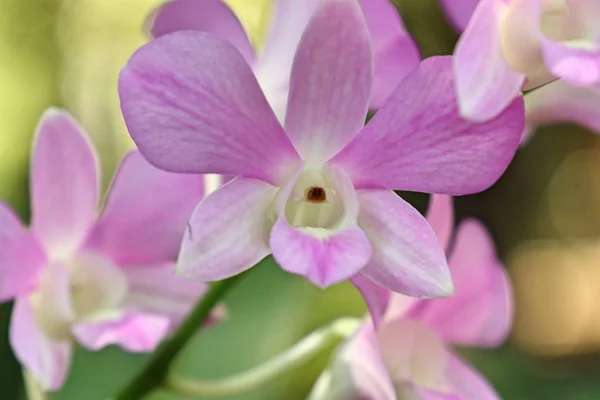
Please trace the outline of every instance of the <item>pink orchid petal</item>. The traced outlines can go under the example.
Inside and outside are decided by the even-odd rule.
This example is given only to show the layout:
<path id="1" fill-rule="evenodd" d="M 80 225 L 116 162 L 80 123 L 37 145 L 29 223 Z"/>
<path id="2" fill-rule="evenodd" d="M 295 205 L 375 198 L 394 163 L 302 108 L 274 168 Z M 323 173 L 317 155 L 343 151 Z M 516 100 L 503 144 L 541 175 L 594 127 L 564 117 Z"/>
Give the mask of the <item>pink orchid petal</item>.
<path id="1" fill-rule="evenodd" d="M 152 17 L 150 32 L 154 37 L 158 37 L 175 32 L 192 30 L 208 32 L 229 42 L 237 48 L 248 64 L 253 64 L 255 57 L 254 50 L 242 25 L 235 14 L 227 4 L 220 0 L 173 0 L 162 5 Z"/>
<path id="2" fill-rule="evenodd" d="M 311 393 L 308 400 L 336 400 L 357 399 L 380 400 L 397 400 L 395 390 L 381 356 L 377 335 L 370 321 L 365 321 L 357 331 L 340 349 L 330 368 L 321 375 Z"/>
<path id="3" fill-rule="evenodd" d="M 505 58 L 500 36 L 501 32 L 501 13 L 505 6 L 503 0 L 481 0 L 470 21 L 458 42 L 454 54 L 454 69 L 456 88 L 461 114 L 471 120 L 481 122 L 492 119 L 501 114 L 513 101 L 518 95 L 525 80 L 525 75 L 512 69 L 507 62 Z"/>
<path id="4" fill-rule="evenodd" d="M 454 392 L 458 395 L 457 400 L 500 400 L 501 398 L 494 390 L 490 384 L 476 371 L 457 356 L 452 353 L 450 360 L 447 373 L 448 379 L 452 386 Z M 447 400 L 454 400 L 454 398 L 447 398 Z M 427 397 L 423 400 L 429 400 Z"/>
<path id="5" fill-rule="evenodd" d="M 143 155 L 153 164 L 168 171 L 190 173 L 215 173 L 229 175 L 240 175 L 259 179 L 276 184 L 300 159 L 269 106 L 249 66 L 230 43 L 204 32 L 185 31 L 163 36 L 154 40 L 137 51 L 120 74 L 119 85 L 122 110 L 131 135 Z"/>
<path id="6" fill-rule="evenodd" d="M 424 302 L 409 312 L 411 316 L 428 323 L 448 342 L 460 345 L 486 347 L 495 347 L 505 340 L 511 327 L 513 311 L 511 286 L 506 272 L 496 255 L 493 240 L 483 225 L 474 220 L 467 220 L 459 225 L 454 249 L 450 257 L 450 266 L 455 286 L 456 296 Z"/>
<path id="7" fill-rule="evenodd" d="M 17 296 L 28 294 L 37 284 L 38 279 L 46 260 L 44 253 L 33 235 L 24 229 L 19 219 L 8 205 L 0 202 L 0 302 L 6 301 Z"/>
<path id="8" fill-rule="evenodd" d="M 33 147 L 31 171 L 32 232 L 37 236 L 51 258 L 63 258 L 71 255 L 84 240 L 96 216 L 99 186 L 99 174 L 96 155 L 91 143 L 74 119 L 66 112 L 50 108 L 43 116 L 38 127 Z"/>
<path id="9" fill-rule="evenodd" d="M 460 32 L 464 31 L 471 18 L 476 7 L 480 0 L 440 0 L 440 3 L 444 11 L 456 30 Z"/>
<path id="10" fill-rule="evenodd" d="M 446 372 L 450 363 L 451 354 L 439 336 L 432 330 L 421 322 L 408 319 L 396 319 L 382 324 L 377 333 L 381 353 L 389 375 L 396 386 L 397 393 L 400 398 L 410 397 L 414 392 L 416 388 L 423 388 L 431 390 L 449 392 L 449 384 Z"/>
<path id="11" fill-rule="evenodd" d="M 35 318 L 33 308 L 28 297 L 21 297 L 16 300 L 12 313 L 10 328 L 10 342 L 13 350 L 18 360 L 26 368 L 45 390 L 55 391 L 61 388 L 67 378 L 70 367 L 72 347 L 68 340 L 56 341 L 47 336 L 39 327 Z"/>
<path id="12" fill-rule="evenodd" d="M 235 178 L 204 199 L 194 211 L 185 233 L 178 262 L 177 273 L 187 278 L 202 281 L 211 281 L 223 279 L 240 273 L 252 267 L 270 253 L 268 242 L 269 222 L 268 218 L 270 205 L 275 192 L 275 188 L 263 182 L 253 179 Z"/>
<path id="13" fill-rule="evenodd" d="M 424 61 L 404 79 L 385 104 L 355 139 L 329 162 L 341 166 L 350 176 L 356 189 L 383 188 L 446 194 L 459 195 L 479 192 L 489 187 L 502 175 L 515 153 L 524 129 L 524 109 L 522 96 L 518 98 L 498 117 L 485 123 L 473 123 L 459 117 L 452 76 L 451 57 L 433 57 Z"/>
<path id="14" fill-rule="evenodd" d="M 373 50 L 374 66 L 374 78 L 369 107 L 377 109 L 382 106 L 394 89 L 409 72 L 418 66 L 421 57 L 417 46 L 405 29 L 401 18 L 393 4 L 388 0 L 359 0 L 369 31 Z"/>
<path id="15" fill-rule="evenodd" d="M 207 291 L 207 284 L 200 282 L 189 281 L 175 274 L 175 265 L 171 263 L 155 266 L 130 268 L 124 271 L 129 285 L 129 291 L 125 302 L 128 307 L 148 313 L 169 315 L 174 321 L 180 321 L 190 310 L 193 305 Z"/>
<path id="16" fill-rule="evenodd" d="M 554 42 L 545 38 L 541 38 L 544 58 L 547 67 L 555 76 L 563 79 L 575 85 L 584 86 L 595 84 L 600 82 L 600 42 L 591 49 L 585 49 L 573 47 L 563 43 Z"/>
<path id="17" fill-rule="evenodd" d="M 373 252 L 370 262 L 361 272 L 376 283 L 393 291 L 417 297 L 437 297 L 452 294 L 452 283 L 444 252 L 435 234 L 423 216 L 394 192 L 369 190 L 358 193 L 361 210 L 358 221 L 360 226 L 365 232 L 373 247 Z"/>
<path id="18" fill-rule="evenodd" d="M 76 324 L 73 328 L 73 332 L 79 343 L 89 349 L 96 351 L 110 345 L 117 345 L 130 352 L 148 352 L 153 351 L 167 334 L 171 323 L 167 316 L 148 314 L 136 312 L 126 312 L 121 318 L 115 321 L 95 322 L 84 322 Z"/>
<path id="19" fill-rule="evenodd" d="M 186 225 L 195 207 L 204 195 L 204 179 L 202 175 L 175 174 L 160 170 L 147 162 L 139 152 L 132 152 L 122 162 L 116 174 L 110 189 L 104 210 L 92 231 L 87 243 L 88 247 L 100 252 L 122 266 L 157 264 L 176 259 Z"/>
<path id="20" fill-rule="evenodd" d="M 596 132 L 600 133 L 600 91 L 600 86 L 581 87 L 572 85 L 562 80 L 558 80 L 525 95 L 525 105 L 527 117 L 527 127 L 529 132 L 533 131 L 539 126 L 547 125 L 559 122 L 575 122 Z"/>
<path id="21" fill-rule="evenodd" d="M 360 273 L 351 278 L 351 282 L 359 291 L 363 297 L 366 303 L 373 322 L 376 328 L 379 324 L 388 307 L 390 296 L 389 290 L 372 281 L 363 274 Z"/>
<path id="22" fill-rule="evenodd" d="M 368 31 L 361 9 L 355 0 L 335 0 L 321 3 L 305 30 L 298 46 L 292 68 L 288 106 L 285 123 L 286 131 L 303 159 L 309 164 L 320 165 L 337 152 L 363 127 L 367 111 L 373 76 L 373 62 Z"/>
<path id="23" fill-rule="evenodd" d="M 303 33 L 320 0 L 274 0 L 272 7 L 272 21 L 266 39 L 266 43 L 256 68 L 257 77 L 265 95 L 280 120 L 284 119 L 287 107 L 289 85 L 292 65 L 298 44 Z"/>
<path id="24" fill-rule="evenodd" d="M 295 177 L 278 194 L 277 204 L 279 216 L 270 234 L 270 245 L 275 259 L 284 270 L 304 276 L 317 285 L 323 288 L 351 277 L 360 271 L 367 263 L 371 256 L 371 246 L 365 234 L 356 223 L 359 212 L 359 206 L 355 191 L 348 177 L 339 169 L 333 167 L 330 179 L 333 185 L 332 189 L 336 194 L 337 203 L 333 205 L 342 209 L 343 213 L 335 226 L 330 228 L 314 227 L 300 227 L 294 226 L 287 220 L 286 207 L 289 198 L 293 196 L 293 190 L 302 171 L 303 165 L 298 171 Z"/>
<path id="25" fill-rule="evenodd" d="M 447 251 L 449 247 L 450 242 L 454 226 L 454 218 L 453 201 L 451 196 L 433 194 L 430 198 L 429 207 L 426 214 L 426 218 L 439 240 L 443 248 Z"/>

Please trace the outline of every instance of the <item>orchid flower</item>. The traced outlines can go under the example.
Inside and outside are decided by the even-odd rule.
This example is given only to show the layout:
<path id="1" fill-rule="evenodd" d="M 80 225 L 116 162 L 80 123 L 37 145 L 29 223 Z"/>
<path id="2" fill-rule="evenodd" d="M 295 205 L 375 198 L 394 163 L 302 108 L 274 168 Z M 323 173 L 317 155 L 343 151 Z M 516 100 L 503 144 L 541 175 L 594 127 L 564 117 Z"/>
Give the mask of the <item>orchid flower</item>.
<path id="1" fill-rule="evenodd" d="M 480 0 L 477 5 L 455 49 L 454 67 L 461 114 L 475 121 L 482 121 L 497 116 L 514 98 L 523 89 L 530 89 L 560 78 L 575 86 L 600 85 L 600 2 L 596 0 Z M 462 16 L 461 21 L 467 18 L 472 3 L 446 1 L 446 8 L 453 7 L 457 9 L 453 14 Z"/>
<path id="2" fill-rule="evenodd" d="M 0 300 L 15 299 L 10 329 L 10 342 L 17 357 L 45 390 L 58 390 L 65 381 L 69 368 L 74 338 L 86 347 L 95 350 L 115 343 L 130 352 L 151 351 L 185 314 L 205 289 L 205 285 L 182 280 L 173 274 L 174 262 L 187 219 L 204 192 L 202 181 L 198 176 L 186 176 L 164 172 L 153 167 L 137 152 L 130 153 L 122 163 L 114 179 L 101 216 L 96 216 L 99 187 L 97 157 L 88 139 L 74 120 L 66 112 L 50 109 L 42 118 L 34 141 L 31 165 L 31 196 L 32 218 L 31 228 L 26 230 L 11 209 L 4 204 L 0 204 Z"/>
<path id="3" fill-rule="evenodd" d="M 458 228 L 453 249 L 449 254 L 450 266 L 456 289 L 456 295 L 445 299 L 419 300 L 392 293 L 392 299 L 383 321 L 377 329 L 368 317 L 350 339 L 341 346 L 330 367 L 318 378 L 309 400 L 359 399 L 380 400 L 412 399 L 419 400 L 491 400 L 500 398 L 485 380 L 452 351 L 451 345 L 482 347 L 495 347 L 507 337 L 512 318 L 512 296 L 508 277 L 496 256 L 492 239 L 482 225 L 474 220 L 466 220 Z M 451 203 L 448 197 L 435 198 L 431 210 L 438 215 L 430 221 L 447 246 L 451 224 Z"/>
<path id="4" fill-rule="evenodd" d="M 157 167 L 173 172 L 213 173 L 237 176 L 204 199 L 195 209 L 184 237 L 178 261 L 178 272 L 188 278 L 206 281 L 220 280 L 243 272 L 271 253 L 284 270 L 304 276 L 323 288 L 359 274 L 388 289 L 414 296 L 444 296 L 453 291 L 443 249 L 425 219 L 390 189 L 455 194 L 475 193 L 488 188 L 501 176 L 515 153 L 524 125 L 524 104 L 520 97 L 497 118 L 482 124 L 469 122 L 458 115 L 452 80 L 451 57 L 428 58 L 404 79 L 367 126 L 363 128 L 372 86 L 372 56 L 368 29 L 358 3 L 354 0 L 325 0 L 313 15 L 299 43 L 291 73 L 285 129 L 280 125 L 242 54 L 228 42 L 206 32 L 182 31 L 159 37 L 138 50 L 121 72 L 119 83 L 121 106 L 129 131 L 144 156 Z"/>
<path id="5" fill-rule="evenodd" d="M 294 55 L 302 33 L 321 0 L 273 0 L 273 13 L 263 51 L 253 48 L 240 22 L 228 6 L 221 0 L 174 0 L 166 3 L 156 11 L 151 19 L 150 32 L 155 38 L 174 32 L 188 30 L 205 31 L 228 41 L 237 48 L 251 67 L 259 83 L 264 94 L 280 121 L 284 118 L 287 105 L 291 69 Z M 379 108 L 404 76 L 417 65 L 420 59 L 418 48 L 406 31 L 402 21 L 393 5 L 387 0 L 360 0 L 359 2 L 368 26 L 374 54 L 375 72 L 371 93 L 370 104 L 372 108 Z"/>

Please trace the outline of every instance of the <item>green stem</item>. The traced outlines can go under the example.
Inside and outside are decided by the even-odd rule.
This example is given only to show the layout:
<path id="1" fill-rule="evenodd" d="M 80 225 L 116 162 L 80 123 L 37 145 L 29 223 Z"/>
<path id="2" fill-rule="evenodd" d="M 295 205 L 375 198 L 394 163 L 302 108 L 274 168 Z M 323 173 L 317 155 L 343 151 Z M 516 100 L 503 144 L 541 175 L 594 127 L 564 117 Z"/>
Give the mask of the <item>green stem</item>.
<path id="1" fill-rule="evenodd" d="M 46 394 L 35 378 L 30 374 L 27 370 L 23 369 L 23 375 L 26 394 L 28 400 L 47 400 L 48 398 Z"/>
<path id="2" fill-rule="evenodd" d="M 208 381 L 203 381 L 177 377 L 172 375 L 167 378 L 166 386 L 175 393 L 191 397 L 216 396 L 225 396 L 244 393 L 256 388 L 287 372 L 314 357 L 323 350 L 333 345 L 339 340 L 347 337 L 355 331 L 359 325 L 360 321 L 354 318 L 341 318 L 313 332 L 289 349 L 277 355 L 264 363 L 249 370 L 226 378 Z"/>
<path id="3" fill-rule="evenodd" d="M 223 296 L 237 281 L 241 275 L 223 281 L 214 283 L 210 288 L 206 295 L 197 303 L 195 307 L 171 338 L 167 339 L 153 354 L 148 362 L 134 380 L 130 383 L 119 393 L 112 398 L 115 400 L 134 400 L 141 399 L 150 392 L 164 384 L 169 369 L 172 362 L 190 339 L 197 333 L 198 329 L 209 316 L 212 310 L 216 304 Z"/>

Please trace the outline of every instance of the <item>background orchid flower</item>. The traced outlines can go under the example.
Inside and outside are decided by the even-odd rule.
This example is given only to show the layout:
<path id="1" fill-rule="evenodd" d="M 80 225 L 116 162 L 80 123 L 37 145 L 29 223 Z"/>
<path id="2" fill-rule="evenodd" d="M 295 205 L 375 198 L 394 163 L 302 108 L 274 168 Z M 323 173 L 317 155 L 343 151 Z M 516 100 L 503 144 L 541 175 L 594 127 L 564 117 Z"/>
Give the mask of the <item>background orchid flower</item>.
<path id="1" fill-rule="evenodd" d="M 459 225 L 453 249 L 449 253 L 449 263 L 456 289 L 455 296 L 433 300 L 418 300 L 391 293 L 392 299 L 383 321 L 376 329 L 368 317 L 359 329 L 341 348 L 329 368 L 319 378 L 310 396 L 310 400 L 359 398 L 373 400 L 391 400 L 408 398 L 422 400 L 490 400 L 499 398 L 487 382 L 451 350 L 452 345 L 483 347 L 497 346 L 507 337 L 512 319 L 512 298 L 509 280 L 505 271 L 495 254 L 493 242 L 485 228 L 478 221 L 468 220 Z M 435 198 L 428 217 L 433 226 L 447 244 L 452 224 L 450 198 Z"/>
<path id="2" fill-rule="evenodd" d="M 240 53 L 230 43 L 204 32 L 178 32 L 155 39 L 135 53 L 120 75 L 121 105 L 128 128 L 143 155 L 158 167 L 175 172 L 224 174 L 238 176 L 203 200 L 194 211 L 180 251 L 178 270 L 183 276 L 204 281 L 223 279 L 246 270 L 271 253 L 284 270 L 304 276 L 322 288 L 361 273 L 369 279 L 392 290 L 415 296 L 442 296 L 453 291 L 443 249 L 424 218 L 390 189 L 461 194 L 479 192 L 494 183 L 506 168 L 516 150 L 524 123 L 523 99 L 516 99 L 499 118 L 479 125 L 459 117 L 453 87 L 450 57 L 430 58 L 408 75 L 363 130 L 372 80 L 372 57 L 367 27 L 356 0 L 334 0 L 322 2 L 301 38 L 292 68 L 289 98 L 284 130 L 269 107 L 255 77 Z"/>
<path id="3" fill-rule="evenodd" d="M 26 230 L 10 208 L 2 203 L 0 207 L 0 300 L 15 299 L 10 330 L 10 340 L 16 356 L 45 389 L 56 390 L 64 383 L 69 369 L 73 337 L 87 348 L 97 349 L 115 343 L 130 352 L 151 351 L 204 291 L 204 284 L 187 282 L 173 275 L 173 264 L 187 219 L 203 194 L 203 182 L 198 177 L 166 173 L 148 164 L 139 153 L 133 152 L 124 159 L 114 179 L 101 215 L 97 217 L 99 178 L 96 155 L 88 139 L 73 119 L 66 112 L 50 109 L 42 117 L 34 142 L 31 163 L 31 199 L 32 215 L 31 230 Z"/>
<path id="4" fill-rule="evenodd" d="M 237 17 L 222 0 L 173 0 L 165 4 L 157 10 L 151 20 L 150 32 L 155 37 L 179 31 L 192 30 L 208 32 L 228 41 L 237 48 L 251 67 L 259 83 L 264 94 L 280 121 L 285 117 L 293 58 L 302 33 L 321 0 L 273 0 L 273 10 L 265 44 L 263 49 L 254 49 Z M 367 23 L 373 48 L 375 71 L 370 102 L 371 108 L 379 108 L 404 76 L 417 65 L 420 59 L 418 48 L 406 31 L 401 18 L 392 4 L 387 0 L 359 0 L 360 5 Z"/>
<path id="5" fill-rule="evenodd" d="M 478 121 L 494 117 L 506 107 L 522 88 L 533 88 L 559 77 L 576 86 L 600 85 L 600 2 L 592 0 L 480 0 L 455 49 L 455 66 L 456 83 L 461 112 L 466 117 Z M 469 6 L 462 2 L 446 3 L 450 7 L 465 7 L 464 14 Z"/>

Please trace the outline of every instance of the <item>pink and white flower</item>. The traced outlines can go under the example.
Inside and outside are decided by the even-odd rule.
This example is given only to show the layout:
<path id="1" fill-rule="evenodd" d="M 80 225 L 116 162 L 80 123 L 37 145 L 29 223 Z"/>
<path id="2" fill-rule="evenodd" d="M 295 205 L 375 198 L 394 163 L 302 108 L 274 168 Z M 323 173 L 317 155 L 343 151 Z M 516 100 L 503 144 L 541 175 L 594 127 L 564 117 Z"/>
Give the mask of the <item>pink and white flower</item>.
<path id="1" fill-rule="evenodd" d="M 523 101 L 519 97 L 498 117 L 485 123 L 472 123 L 459 116 L 454 92 L 450 57 L 429 58 L 408 74 L 369 123 L 363 128 L 372 87 L 373 63 L 369 32 L 359 5 L 355 0 L 325 0 L 313 15 L 299 43 L 291 71 L 289 96 L 284 127 L 280 125 L 243 55 L 228 42 L 208 33 L 189 31 L 172 33 L 155 39 L 136 52 L 121 73 L 119 84 L 121 105 L 130 133 L 144 156 L 155 165 L 171 172 L 224 174 L 237 177 L 204 199 L 194 211 L 180 251 L 178 270 L 183 276 L 204 281 L 219 280 L 243 272 L 271 253 L 284 270 L 304 276 L 322 288 L 358 274 L 389 289 L 414 296 L 441 296 L 451 293 L 452 285 L 443 249 L 424 218 L 390 189 L 443 193 L 457 195 L 478 192 L 492 185 L 502 174 L 515 153 L 524 125 Z"/>
<path id="2" fill-rule="evenodd" d="M 204 196 L 202 177 L 172 174 L 154 168 L 137 152 L 130 153 L 122 163 L 113 181 L 101 215 L 97 216 L 99 177 L 96 154 L 88 139 L 74 120 L 65 112 L 52 109 L 44 114 L 37 130 L 33 147 L 30 182 L 32 218 L 31 227 L 27 230 L 8 206 L 0 203 L 0 301 L 15 299 L 10 329 L 10 342 L 18 359 L 46 390 L 55 390 L 61 387 L 68 374 L 74 338 L 86 347 L 95 350 L 114 343 L 129 351 L 136 352 L 151 351 L 203 293 L 205 285 L 181 280 L 173 274 L 174 262 L 185 226 L 194 206 Z"/>
<path id="3" fill-rule="evenodd" d="M 237 48 L 251 67 L 267 100 L 281 122 L 285 117 L 293 58 L 302 33 L 321 0 L 272 0 L 272 16 L 263 49 L 255 49 L 250 42 L 240 22 L 230 8 L 221 0 L 173 0 L 161 6 L 151 18 L 150 32 L 155 38 L 178 31 L 192 30 L 208 32 L 228 41 Z M 371 91 L 370 106 L 377 109 L 381 106 L 401 79 L 417 65 L 420 59 L 418 48 L 406 31 L 401 18 L 392 4 L 387 0 L 358 0 L 368 26 L 374 54 L 374 78 Z"/>
<path id="4" fill-rule="evenodd" d="M 496 116 L 507 106 L 522 89 L 534 88 L 559 77 L 576 86 L 600 85 L 600 2 L 596 0 L 480 0 L 477 5 L 455 49 L 454 67 L 461 114 L 476 121 L 482 121 Z M 457 19 L 461 21 L 467 19 L 472 2 L 446 2 L 446 9 L 455 8 L 451 15 L 462 15 Z"/>
<path id="5" fill-rule="evenodd" d="M 381 400 L 411 399 L 420 400 L 494 400 L 499 398 L 490 385 L 474 370 L 452 351 L 451 345 L 482 347 L 495 347 L 507 337 L 512 319 L 512 298 L 509 280 L 505 271 L 495 254 L 493 242 L 483 225 L 474 220 L 466 220 L 458 228 L 453 249 L 449 253 L 449 263 L 456 290 L 456 296 L 434 300 L 417 300 L 394 293 L 382 323 L 376 328 L 368 317 L 352 337 L 343 344 L 328 370 L 321 375 L 313 389 L 310 400 L 327 400 L 358 399 Z M 450 198 L 435 196 L 431 211 L 438 215 L 429 220 L 447 246 L 449 241 L 449 229 L 452 225 Z"/>

